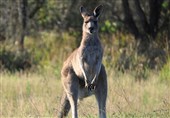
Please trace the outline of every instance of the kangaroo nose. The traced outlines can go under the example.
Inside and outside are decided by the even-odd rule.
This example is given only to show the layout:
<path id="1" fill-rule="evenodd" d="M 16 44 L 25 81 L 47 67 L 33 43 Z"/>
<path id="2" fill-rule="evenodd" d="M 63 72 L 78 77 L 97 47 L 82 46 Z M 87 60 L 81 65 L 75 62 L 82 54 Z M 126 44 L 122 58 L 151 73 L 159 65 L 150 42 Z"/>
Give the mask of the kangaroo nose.
<path id="1" fill-rule="evenodd" d="M 92 27 L 89 28 L 91 34 L 92 33 L 93 33 L 94 28 Z"/>

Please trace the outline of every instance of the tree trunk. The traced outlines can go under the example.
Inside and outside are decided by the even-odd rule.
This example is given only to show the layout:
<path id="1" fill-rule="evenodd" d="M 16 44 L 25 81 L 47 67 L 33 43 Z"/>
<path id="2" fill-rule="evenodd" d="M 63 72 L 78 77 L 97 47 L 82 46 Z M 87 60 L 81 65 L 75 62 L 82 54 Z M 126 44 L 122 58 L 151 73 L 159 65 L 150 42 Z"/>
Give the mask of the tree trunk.
<path id="1" fill-rule="evenodd" d="M 26 34 L 27 22 L 27 13 L 28 1 L 26 0 L 21 0 L 21 4 L 20 2 L 21 6 L 21 26 L 22 24 L 21 31 L 21 36 L 19 42 L 19 50 L 22 51 L 24 50 L 24 39 Z"/>
<path id="2" fill-rule="evenodd" d="M 165 1 L 163 0 L 149 0 L 149 13 L 148 20 L 146 15 L 147 15 L 141 7 L 141 4 L 139 0 L 133 0 L 133 1 L 135 5 L 135 10 L 139 18 L 139 24 L 141 24 L 141 27 L 137 24 L 135 23 L 138 23 L 134 20 L 133 16 L 132 11 L 129 4 L 130 4 L 129 0 L 122 0 L 122 3 L 124 15 L 124 22 L 126 26 L 127 26 L 129 30 L 135 37 L 135 40 L 136 38 L 138 42 L 139 40 L 139 52 L 144 52 L 148 49 L 151 42 L 151 41 L 155 39 L 158 33 L 159 27 L 158 23 L 159 25 L 160 16 L 162 8 L 162 3 Z M 141 29 L 143 30 L 139 29 L 139 28 L 143 28 Z"/>
<path id="3" fill-rule="evenodd" d="M 164 1 L 165 0 L 149 0 L 150 12 L 149 20 L 150 28 L 150 33 L 149 31 L 150 34 L 149 35 L 154 39 L 156 36 L 158 32 L 158 24 L 160 17 L 161 10 L 162 4 Z"/>
<path id="4" fill-rule="evenodd" d="M 150 28 L 145 14 L 141 7 L 140 2 L 139 0 L 134 0 L 135 5 L 137 13 L 139 17 L 140 22 L 142 26 L 144 32 L 149 33 L 150 32 Z"/>
<path id="5" fill-rule="evenodd" d="M 128 0 L 122 0 L 123 9 L 125 18 L 124 17 L 125 25 L 127 25 L 127 26 L 130 31 L 135 37 L 135 39 L 138 39 L 139 35 L 139 31 L 134 21 L 133 16 L 130 9 Z"/>

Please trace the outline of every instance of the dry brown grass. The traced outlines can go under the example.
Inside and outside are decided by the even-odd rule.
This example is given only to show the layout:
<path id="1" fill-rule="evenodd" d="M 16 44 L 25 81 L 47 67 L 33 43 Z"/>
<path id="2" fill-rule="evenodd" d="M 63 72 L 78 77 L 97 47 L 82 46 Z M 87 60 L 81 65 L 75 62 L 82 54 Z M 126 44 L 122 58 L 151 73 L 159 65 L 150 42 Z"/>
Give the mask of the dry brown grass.
<path id="1" fill-rule="evenodd" d="M 52 74 L 44 73 L 39 74 L 35 73 L 17 73 L 13 74 L 5 73 L 1 73 L 0 79 L 1 93 L 0 101 L 1 105 L 0 114 L 1 117 L 56 117 L 57 112 L 59 108 L 59 105 L 61 96 L 62 88 L 60 80 Z M 151 73 L 147 81 L 136 82 L 133 76 L 126 74 L 116 73 L 111 70 L 109 70 L 108 82 L 109 86 L 107 105 L 107 113 L 110 118 L 115 117 L 155 117 L 159 116 L 168 117 L 170 116 L 170 87 L 168 83 L 160 81 L 158 74 Z M 84 117 L 93 118 L 97 117 L 98 112 L 97 107 L 96 101 L 94 96 L 93 96 L 83 100 L 79 104 L 79 114 L 81 118 Z"/>

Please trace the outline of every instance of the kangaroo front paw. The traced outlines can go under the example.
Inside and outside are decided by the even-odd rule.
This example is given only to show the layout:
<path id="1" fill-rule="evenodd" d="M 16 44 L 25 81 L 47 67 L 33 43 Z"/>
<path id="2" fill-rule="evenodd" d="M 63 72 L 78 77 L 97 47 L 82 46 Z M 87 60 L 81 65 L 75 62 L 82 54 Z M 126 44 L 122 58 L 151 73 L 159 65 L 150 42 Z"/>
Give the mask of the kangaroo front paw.
<path id="1" fill-rule="evenodd" d="M 96 85 L 92 84 L 91 83 L 88 87 L 89 90 L 92 91 L 96 89 Z"/>
<path id="2" fill-rule="evenodd" d="M 85 88 L 89 88 L 87 87 L 89 86 L 87 81 L 85 81 Z"/>

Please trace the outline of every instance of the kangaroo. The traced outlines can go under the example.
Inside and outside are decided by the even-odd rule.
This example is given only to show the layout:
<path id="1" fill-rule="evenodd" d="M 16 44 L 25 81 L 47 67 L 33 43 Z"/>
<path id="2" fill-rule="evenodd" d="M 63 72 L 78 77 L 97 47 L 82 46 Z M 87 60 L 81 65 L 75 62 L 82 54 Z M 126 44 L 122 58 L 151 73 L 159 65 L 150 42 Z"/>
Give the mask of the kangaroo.
<path id="1" fill-rule="evenodd" d="M 98 104 L 99 116 L 101 118 L 106 118 L 106 109 L 107 87 L 107 77 L 104 65 L 102 64 L 103 50 L 103 49 L 100 42 L 98 34 L 98 18 L 102 10 L 102 5 L 99 5 L 99 6 L 95 8 L 92 14 L 89 14 L 84 7 L 80 7 L 80 12 L 84 20 L 82 28 L 83 31 L 82 36 L 82 40 L 79 47 L 74 51 L 71 54 L 64 63 L 61 72 L 61 76 L 62 84 L 64 89 L 64 93 L 62 98 L 61 101 L 61 105 L 58 117 L 61 118 L 66 117 L 71 107 L 72 117 L 73 118 L 78 118 L 77 108 L 77 104 L 78 100 L 80 100 L 93 94 L 95 95 Z"/>

